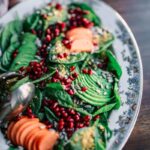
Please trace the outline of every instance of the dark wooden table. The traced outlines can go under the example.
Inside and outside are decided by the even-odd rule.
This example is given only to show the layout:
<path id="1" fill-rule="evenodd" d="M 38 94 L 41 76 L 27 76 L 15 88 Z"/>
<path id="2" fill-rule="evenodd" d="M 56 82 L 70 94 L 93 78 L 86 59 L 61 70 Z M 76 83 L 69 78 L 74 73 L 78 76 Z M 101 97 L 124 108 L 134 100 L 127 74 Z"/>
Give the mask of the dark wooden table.
<path id="1" fill-rule="evenodd" d="M 104 0 L 120 13 L 127 22 L 131 28 L 136 38 L 138 45 L 139 45 L 143 63 L 144 73 L 144 84 L 143 95 L 142 104 L 138 120 L 134 129 L 125 147 L 124 146 L 124 150 L 150 150 L 150 0 Z"/>
<path id="2" fill-rule="evenodd" d="M 141 51 L 142 61 L 143 61 L 144 75 L 144 90 L 142 104 L 138 120 L 134 129 L 127 143 L 124 148 L 124 150 L 150 150 L 150 99 L 150 0 L 104 0 L 120 13 L 127 22 L 131 28 L 135 36 Z"/>

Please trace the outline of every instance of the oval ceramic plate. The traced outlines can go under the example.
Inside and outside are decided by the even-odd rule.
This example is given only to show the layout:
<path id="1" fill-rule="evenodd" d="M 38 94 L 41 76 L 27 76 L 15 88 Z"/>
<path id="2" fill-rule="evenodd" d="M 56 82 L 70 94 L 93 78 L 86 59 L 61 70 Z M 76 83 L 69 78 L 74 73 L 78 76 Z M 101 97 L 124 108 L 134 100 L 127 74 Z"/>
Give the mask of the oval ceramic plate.
<path id="1" fill-rule="evenodd" d="M 111 32 L 115 35 L 116 39 L 113 45 L 115 54 L 123 70 L 123 75 L 120 81 L 120 93 L 122 101 L 122 105 L 119 110 L 113 111 L 109 120 L 109 125 L 113 132 L 113 137 L 108 141 L 107 150 L 118 150 L 122 149 L 130 135 L 132 131 L 136 121 L 139 111 L 141 103 L 143 84 L 143 73 L 140 55 L 138 47 L 134 37 L 129 27 L 118 13 L 106 4 L 103 2 L 96 0 L 85 0 L 88 3 L 93 7 L 96 12 L 102 20 L 104 28 L 108 29 Z M 0 25 L 3 25 L 16 17 L 22 18 L 27 15 L 32 13 L 35 9 L 43 6 L 48 0 L 27 0 L 24 2 L 19 4 L 9 11 L 5 16 L 0 19 Z M 6 142 L 1 138 L 0 149 L 5 150 L 5 148 L 1 146 Z M 64 4 L 72 1 L 61 0 L 57 1 Z M 85 1 L 82 0 L 78 0 L 79 2 Z M 78 1 L 76 0 L 72 0 L 73 1 Z"/>

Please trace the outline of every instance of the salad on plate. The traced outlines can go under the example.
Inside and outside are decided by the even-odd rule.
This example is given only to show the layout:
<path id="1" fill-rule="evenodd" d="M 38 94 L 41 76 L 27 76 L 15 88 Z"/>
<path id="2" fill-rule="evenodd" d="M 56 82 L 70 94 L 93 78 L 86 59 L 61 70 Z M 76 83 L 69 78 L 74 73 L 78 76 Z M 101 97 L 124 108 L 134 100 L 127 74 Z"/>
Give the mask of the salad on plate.
<path id="1" fill-rule="evenodd" d="M 35 84 L 35 95 L 32 101 L 23 113 L 15 118 L 5 126 L 1 128 L 2 132 L 7 140 L 11 150 L 16 150 L 22 147 L 27 150 L 106 150 L 107 142 L 111 137 L 113 133 L 109 127 L 108 119 L 112 111 L 120 108 L 121 102 L 118 90 L 118 85 L 122 72 L 121 68 L 113 52 L 113 47 L 114 35 L 103 27 L 101 19 L 97 15 L 92 8 L 85 3 L 72 3 L 67 6 L 63 6 L 57 3 L 49 3 L 41 9 L 36 10 L 31 14 L 27 16 L 22 20 L 17 17 L 3 28 L 0 35 L 0 48 L 2 54 L 0 58 L 0 73 L 12 71 L 19 73 L 21 77 L 17 78 L 14 83 L 10 88 L 11 92 L 24 83 L 31 82 Z"/>

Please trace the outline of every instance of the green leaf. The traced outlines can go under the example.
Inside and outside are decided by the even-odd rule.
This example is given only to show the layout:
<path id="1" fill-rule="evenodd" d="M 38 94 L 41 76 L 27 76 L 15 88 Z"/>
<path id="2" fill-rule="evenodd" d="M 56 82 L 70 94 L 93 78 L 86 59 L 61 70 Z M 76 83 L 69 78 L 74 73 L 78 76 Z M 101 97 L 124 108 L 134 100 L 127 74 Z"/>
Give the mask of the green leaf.
<path id="1" fill-rule="evenodd" d="M 37 116 L 40 120 L 41 122 L 44 118 L 44 116 L 45 114 L 40 112 L 40 114 L 39 112 Z"/>
<path id="2" fill-rule="evenodd" d="M 11 87 L 11 91 L 15 90 L 19 87 L 25 83 L 29 82 L 30 81 L 28 76 L 24 78 L 23 78 L 20 80 L 15 84 Z"/>
<path id="3" fill-rule="evenodd" d="M 78 112 L 84 115 L 88 115 L 91 116 L 91 114 L 87 112 L 87 111 L 82 108 L 76 107 L 72 108 L 74 109 Z"/>
<path id="4" fill-rule="evenodd" d="M 64 90 L 60 90 L 54 87 L 53 88 L 49 87 L 48 86 L 45 90 L 45 94 L 50 97 L 53 98 L 58 101 L 59 104 L 65 107 L 70 107 L 68 108 L 73 107 L 74 107 L 74 104 L 70 95 Z M 60 86 L 59 88 L 61 88 Z"/>
<path id="5" fill-rule="evenodd" d="M 36 87 L 35 94 L 33 101 L 31 103 L 31 107 L 33 112 L 37 115 L 39 112 L 41 108 L 42 104 L 43 97 L 43 93 L 37 88 Z"/>
<path id="6" fill-rule="evenodd" d="M 20 34 L 20 33 L 22 30 L 22 24 L 20 20 L 16 20 L 9 22 L 4 28 L 2 31 L 1 35 L 0 36 L 0 47 L 2 50 L 3 53 L 8 47 L 10 43 L 10 41 L 12 37 L 12 36 Z"/>
<path id="7" fill-rule="evenodd" d="M 121 104 L 121 98 L 119 93 L 118 82 L 115 82 L 114 89 L 115 100 L 116 102 L 115 108 L 118 109 L 120 108 Z"/>
<path id="8" fill-rule="evenodd" d="M 45 106 L 44 108 L 47 119 L 51 122 L 53 122 L 53 120 L 59 121 L 57 120 L 59 120 L 55 115 L 49 108 Z"/>
<path id="9" fill-rule="evenodd" d="M 107 50 L 104 50 L 103 52 L 102 50 L 100 54 L 102 58 L 107 57 L 108 58 L 107 69 L 109 71 L 113 73 L 115 73 L 116 76 L 119 80 L 121 78 L 122 74 L 122 70 L 117 60 L 111 51 Z"/>
<path id="10" fill-rule="evenodd" d="M 109 104 L 105 106 L 102 107 L 93 114 L 93 116 L 95 116 L 102 113 L 110 111 L 116 106 L 116 103 L 112 103 L 114 104 Z"/>
<path id="11" fill-rule="evenodd" d="M 29 64 L 34 58 L 36 54 L 37 48 L 35 43 L 36 37 L 36 36 L 30 33 L 25 33 L 23 36 L 22 44 L 21 45 L 18 50 L 19 52 L 17 56 L 13 61 L 9 69 L 11 71 L 16 71 L 20 69 L 22 67 L 27 67 Z"/>
<path id="12" fill-rule="evenodd" d="M 34 14 L 28 16 L 25 20 L 23 24 L 24 29 L 25 31 L 29 31 L 31 29 L 35 29 L 37 26 L 39 22 L 40 18 L 39 14 L 34 13 Z"/>
<path id="13" fill-rule="evenodd" d="M 62 90 L 63 90 L 63 88 L 60 82 L 55 82 L 57 83 L 51 83 L 47 84 L 46 88 L 47 87 L 51 89 Z"/>

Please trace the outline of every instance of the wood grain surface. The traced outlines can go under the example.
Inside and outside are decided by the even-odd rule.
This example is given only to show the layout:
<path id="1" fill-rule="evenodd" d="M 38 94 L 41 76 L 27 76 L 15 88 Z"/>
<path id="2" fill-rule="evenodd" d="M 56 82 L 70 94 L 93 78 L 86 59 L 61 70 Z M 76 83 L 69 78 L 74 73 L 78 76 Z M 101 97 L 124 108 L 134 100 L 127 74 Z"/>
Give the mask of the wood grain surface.
<path id="1" fill-rule="evenodd" d="M 150 0 L 105 0 L 105 3 L 106 2 L 119 12 L 127 22 L 131 28 L 136 38 L 138 45 L 139 45 L 143 63 L 144 73 L 144 84 L 143 95 L 142 104 L 138 120 L 134 129 L 127 143 L 124 148 L 124 150 L 150 150 Z"/>
<path id="2" fill-rule="evenodd" d="M 138 120 L 134 129 L 127 143 L 124 148 L 124 150 L 150 150 L 150 0 L 104 0 L 120 13 L 127 22 L 131 28 L 136 38 L 138 44 L 140 48 L 140 53 L 141 53 L 144 71 L 144 84 L 143 95 L 142 104 Z"/>

